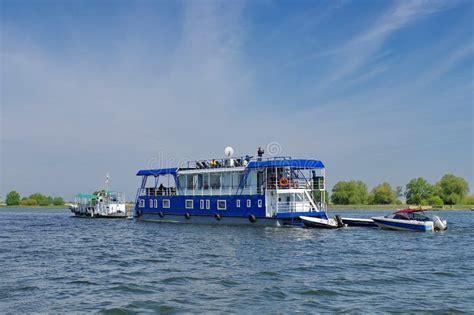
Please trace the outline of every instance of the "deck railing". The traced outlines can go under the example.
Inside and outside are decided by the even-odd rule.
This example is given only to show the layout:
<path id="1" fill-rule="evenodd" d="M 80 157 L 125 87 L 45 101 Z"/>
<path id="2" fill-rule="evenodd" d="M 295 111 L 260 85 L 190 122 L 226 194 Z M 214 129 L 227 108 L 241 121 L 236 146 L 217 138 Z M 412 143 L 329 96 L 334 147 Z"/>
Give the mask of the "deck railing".
<path id="1" fill-rule="evenodd" d="M 258 161 L 281 160 L 287 160 L 292 158 L 288 156 L 261 158 L 255 158 L 247 156 L 245 157 L 235 157 L 223 159 L 206 159 L 202 160 L 190 161 L 186 162 L 183 166 L 183 168 L 192 169 L 200 169 L 237 167 L 246 166 L 249 162 L 254 161 Z"/>
<path id="2" fill-rule="evenodd" d="M 311 189 L 312 187 L 312 182 L 304 179 L 295 178 L 297 179 L 288 179 L 287 182 L 281 180 L 271 180 L 267 182 L 266 187 L 268 189 Z"/>

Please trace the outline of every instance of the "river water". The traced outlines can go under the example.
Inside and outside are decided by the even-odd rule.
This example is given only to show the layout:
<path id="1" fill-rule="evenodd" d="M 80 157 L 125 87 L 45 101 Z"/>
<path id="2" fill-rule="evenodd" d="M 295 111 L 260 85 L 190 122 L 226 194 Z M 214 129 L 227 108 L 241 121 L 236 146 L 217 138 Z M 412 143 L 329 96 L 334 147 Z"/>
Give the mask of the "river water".
<path id="1" fill-rule="evenodd" d="M 474 313 L 474 211 L 440 212 L 439 216 L 448 219 L 449 231 L 438 233 L 401 232 L 362 228 L 330 230 L 146 223 L 127 220 L 73 218 L 68 210 L 0 209 L 0 314 L 35 313 L 94 313 L 118 314 L 130 312 L 148 313 L 202 312 L 215 313 L 283 313 L 352 312 L 356 313 L 379 312 Z M 387 213 L 376 211 L 344 211 L 341 215 L 366 217 Z"/>

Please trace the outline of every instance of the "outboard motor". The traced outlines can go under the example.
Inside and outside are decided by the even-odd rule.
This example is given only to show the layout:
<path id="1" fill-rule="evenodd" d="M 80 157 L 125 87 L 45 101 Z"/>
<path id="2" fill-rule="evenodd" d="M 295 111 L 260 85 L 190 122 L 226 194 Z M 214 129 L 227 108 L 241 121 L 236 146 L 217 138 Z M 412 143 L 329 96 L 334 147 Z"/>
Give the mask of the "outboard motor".
<path id="1" fill-rule="evenodd" d="M 446 220 L 442 220 L 437 216 L 433 216 L 433 220 L 434 230 L 437 231 L 443 231 L 447 229 L 447 224 Z"/>
<path id="2" fill-rule="evenodd" d="M 335 218 L 337 223 L 337 227 L 339 228 L 344 227 L 344 224 L 340 215 L 336 215 Z"/>

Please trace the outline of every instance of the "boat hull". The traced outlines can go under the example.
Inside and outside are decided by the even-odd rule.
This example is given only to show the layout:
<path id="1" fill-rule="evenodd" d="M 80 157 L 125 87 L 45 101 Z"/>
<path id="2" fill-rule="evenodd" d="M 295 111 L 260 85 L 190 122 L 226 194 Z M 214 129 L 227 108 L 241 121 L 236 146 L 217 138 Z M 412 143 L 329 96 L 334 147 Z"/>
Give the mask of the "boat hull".
<path id="1" fill-rule="evenodd" d="M 128 217 L 128 214 L 122 214 L 124 213 L 118 214 L 112 214 L 108 215 L 94 214 L 93 216 L 89 213 L 74 213 L 75 218 L 76 217 L 85 218 L 100 218 L 119 219 L 124 219 Z"/>
<path id="2" fill-rule="evenodd" d="M 335 219 L 330 219 L 314 218 L 312 217 L 300 216 L 300 220 L 301 219 L 304 226 L 310 228 L 334 229 L 336 229 L 340 227 Z"/>
<path id="3" fill-rule="evenodd" d="M 377 227 L 377 225 L 372 219 L 352 218 L 347 218 L 342 217 L 341 220 L 342 218 L 343 223 L 350 227 L 352 226 L 359 227 Z"/>
<path id="4" fill-rule="evenodd" d="M 264 226 L 273 226 L 275 227 L 292 224 L 286 224 L 285 220 L 280 220 L 276 218 L 251 218 L 243 217 L 223 216 L 195 215 L 191 215 L 187 217 L 185 215 L 173 214 L 164 214 L 162 218 L 159 214 L 149 213 L 144 213 L 137 217 L 137 221 L 166 223 L 197 224 L 205 224 L 228 225 L 241 225 Z"/>
<path id="5" fill-rule="evenodd" d="M 381 217 L 373 217 L 372 219 L 378 227 L 385 229 L 397 230 L 406 231 L 421 231 L 419 232 L 434 231 L 433 221 L 424 221 L 406 220 L 392 219 Z"/>

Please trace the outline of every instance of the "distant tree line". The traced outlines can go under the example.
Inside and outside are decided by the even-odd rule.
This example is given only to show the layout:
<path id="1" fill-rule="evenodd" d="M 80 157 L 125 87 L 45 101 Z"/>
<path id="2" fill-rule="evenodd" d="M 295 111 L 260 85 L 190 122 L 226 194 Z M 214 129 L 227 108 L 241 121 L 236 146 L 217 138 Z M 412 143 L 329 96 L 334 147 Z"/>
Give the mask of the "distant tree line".
<path id="1" fill-rule="evenodd" d="M 6 196 L 5 204 L 8 206 L 61 206 L 65 204 L 65 203 L 62 197 L 53 197 L 44 195 L 40 193 L 34 193 L 27 197 L 22 198 L 18 192 L 14 191 L 10 191 Z"/>
<path id="2" fill-rule="evenodd" d="M 432 184 L 421 177 L 410 180 L 406 185 L 404 192 L 402 186 L 398 186 L 394 190 L 389 183 L 384 182 L 376 186 L 369 192 L 366 184 L 361 181 L 340 181 L 333 187 L 330 199 L 333 204 L 345 205 L 352 204 L 401 204 L 401 197 L 406 197 L 406 204 L 417 205 L 447 205 L 466 204 L 470 205 L 474 204 L 474 195 L 468 196 L 469 186 L 465 179 L 451 174 L 445 174 L 438 183 Z"/>

